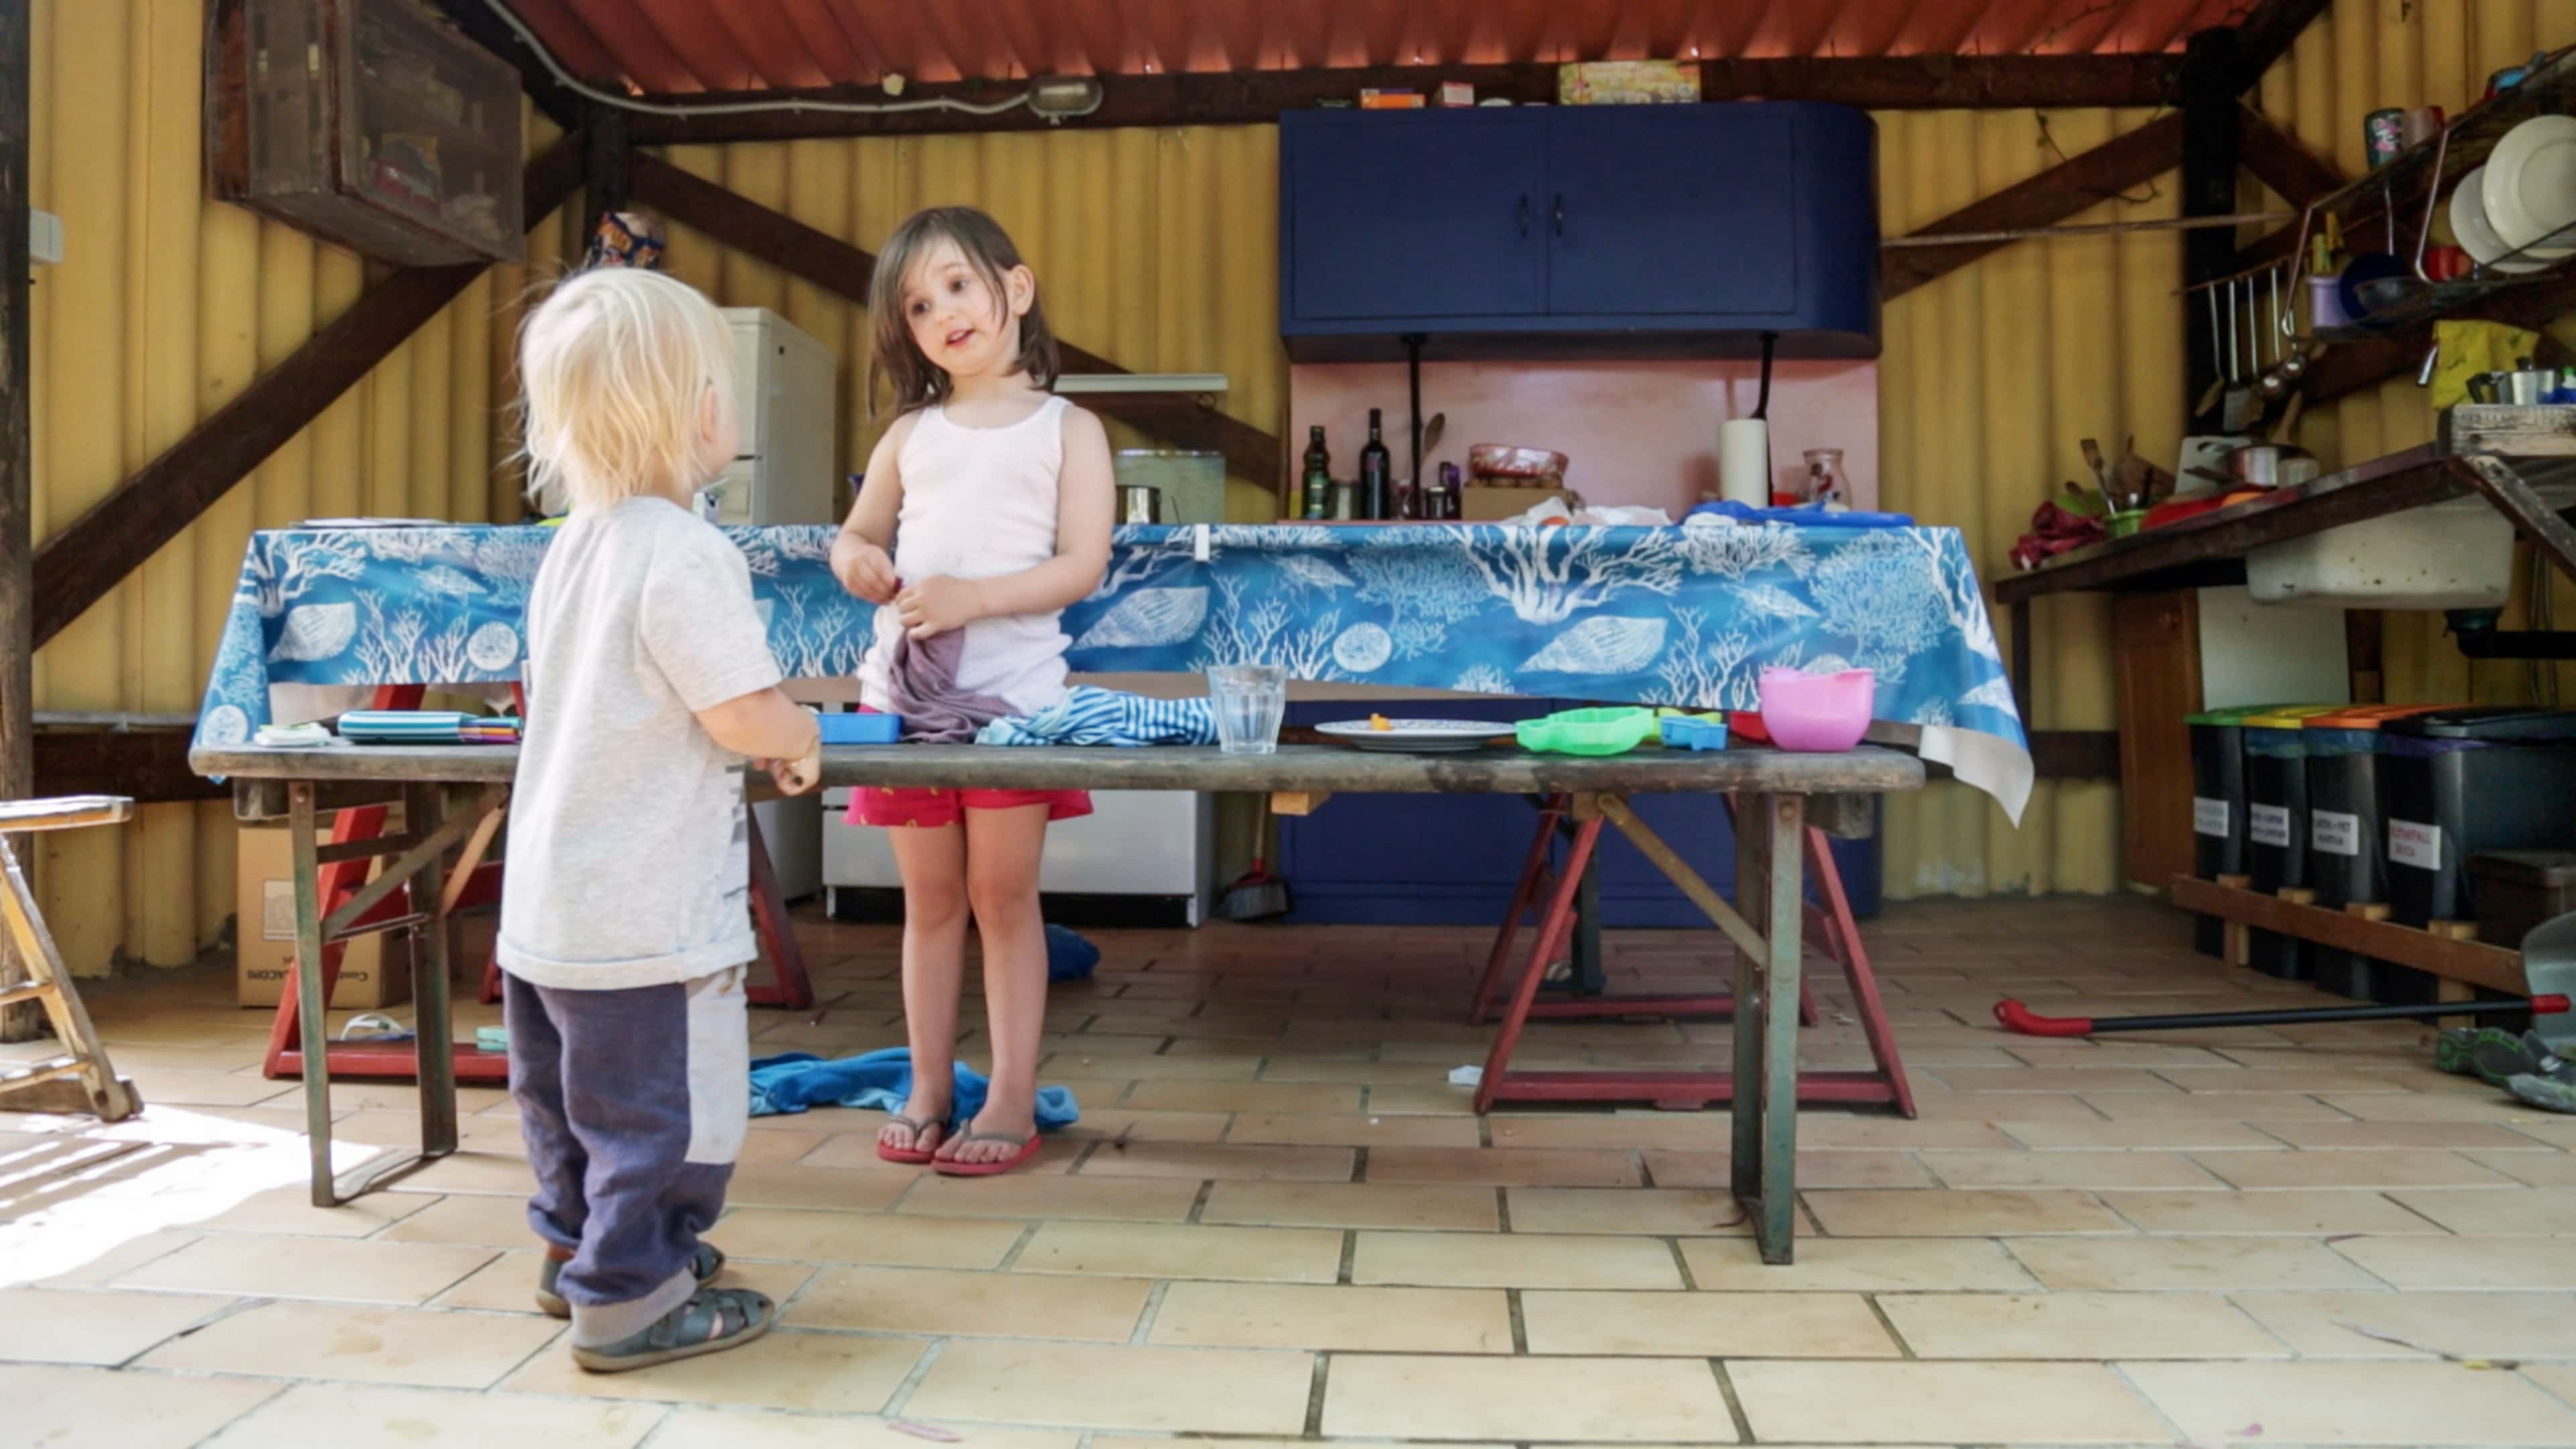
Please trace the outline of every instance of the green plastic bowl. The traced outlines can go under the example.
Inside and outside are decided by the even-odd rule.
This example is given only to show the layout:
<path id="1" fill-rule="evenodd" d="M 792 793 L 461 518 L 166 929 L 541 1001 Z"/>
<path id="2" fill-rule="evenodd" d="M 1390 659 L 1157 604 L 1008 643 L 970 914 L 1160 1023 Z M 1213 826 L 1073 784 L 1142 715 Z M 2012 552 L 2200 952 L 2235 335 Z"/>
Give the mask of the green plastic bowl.
<path id="1" fill-rule="evenodd" d="M 1518 723 L 1515 729 L 1516 739 L 1523 749 L 1583 756 L 1607 756 L 1628 752 L 1657 737 L 1659 725 L 1654 710 L 1635 707 L 1576 709 Z"/>

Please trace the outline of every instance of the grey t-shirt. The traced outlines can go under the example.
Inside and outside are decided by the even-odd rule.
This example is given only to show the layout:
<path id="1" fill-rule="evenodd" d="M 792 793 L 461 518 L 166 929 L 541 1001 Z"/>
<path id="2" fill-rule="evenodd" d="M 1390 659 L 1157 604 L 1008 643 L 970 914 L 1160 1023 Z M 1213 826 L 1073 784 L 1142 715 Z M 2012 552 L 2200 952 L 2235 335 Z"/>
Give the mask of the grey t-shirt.
<path id="1" fill-rule="evenodd" d="M 745 762 L 712 740 L 693 714 L 782 681 L 754 606 L 745 558 L 718 530 L 664 499 L 636 497 L 602 510 L 576 510 L 547 550 L 528 605 L 527 722 L 511 801 L 499 963 L 521 979 L 549 988 L 618 989 L 681 982 L 751 961 L 757 953 L 749 919 Z"/>

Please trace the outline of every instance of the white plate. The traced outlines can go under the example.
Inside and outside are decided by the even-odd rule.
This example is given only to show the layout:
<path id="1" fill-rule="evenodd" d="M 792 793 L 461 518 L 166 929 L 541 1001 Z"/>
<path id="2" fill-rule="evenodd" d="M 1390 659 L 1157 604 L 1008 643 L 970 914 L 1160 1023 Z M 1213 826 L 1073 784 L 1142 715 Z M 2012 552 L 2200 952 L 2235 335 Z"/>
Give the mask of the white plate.
<path id="1" fill-rule="evenodd" d="M 2528 257 L 2502 262 L 2496 260 L 2513 250 L 2496 232 L 2484 209 L 2483 182 L 2485 167 L 2471 169 L 2461 179 L 2450 203 L 2449 214 L 2452 228 L 2460 246 L 2478 262 L 2509 274 L 2522 274 L 2544 270 L 2548 264 L 2547 260 Z"/>
<path id="2" fill-rule="evenodd" d="M 1390 719 L 1388 729 L 1378 730 L 1366 719 L 1317 725 L 1318 734 L 1364 749 L 1416 753 L 1473 751 L 1513 733 L 1511 724 L 1485 721 Z"/>
<path id="3" fill-rule="evenodd" d="M 2498 237 L 2512 248 L 2530 247 L 2530 257 L 2557 258 L 2576 252 L 2576 239 L 2562 239 L 2541 247 L 2530 245 L 2576 222 L 2576 117 L 2551 115 L 2535 117 L 2516 126 L 2499 141 L 2486 165 L 2482 191 L 2486 214 Z"/>

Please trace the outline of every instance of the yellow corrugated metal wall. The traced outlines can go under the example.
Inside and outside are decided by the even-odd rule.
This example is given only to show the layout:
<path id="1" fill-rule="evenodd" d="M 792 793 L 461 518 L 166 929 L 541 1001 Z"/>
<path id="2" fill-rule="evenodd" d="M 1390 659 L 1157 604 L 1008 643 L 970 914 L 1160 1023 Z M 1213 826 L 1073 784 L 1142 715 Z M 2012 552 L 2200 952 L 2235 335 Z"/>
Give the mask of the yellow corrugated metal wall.
<path id="1" fill-rule="evenodd" d="M 2568 0 L 2340 0 L 2300 35 L 2288 56 L 2265 74 L 2257 107 L 2349 177 L 2366 173 L 2362 116 L 2381 107 L 2441 106 L 2454 117 L 2483 95 L 2487 76 L 2542 51 L 2576 42 L 2576 4 Z M 2389 611 L 2384 616 L 2383 670 L 2386 696 L 2396 703 L 2466 698 L 2500 703 L 2530 701 L 2545 683 L 2544 666 L 2518 661 L 2470 662 L 2446 639 L 2440 614 Z M 2406 376 L 2344 398 L 2303 418 L 2300 440 L 2333 466 L 2346 465 L 2431 440 L 2436 425 L 2428 394 Z M 2558 620 L 2576 619 L 2576 586 L 2554 571 L 2549 575 Z M 2576 664 L 2557 664 L 2556 698 L 2576 700 Z M 2505 621 L 2512 628 L 2528 620 L 2528 599 L 2518 596 Z M 2564 340 L 2576 340 L 2576 325 L 2564 322 L 2551 329 Z M 2279 201 L 2249 183 L 2247 191 L 2276 206 Z M 2436 241 L 2450 241 L 2445 217 Z"/>
<path id="2" fill-rule="evenodd" d="M 201 145 L 202 0 L 33 0 L 32 204 L 62 217 L 65 261 L 36 270 L 32 314 L 34 529 L 39 540 L 100 498 L 356 300 L 366 280 L 355 256 L 207 197 Z M 483 520 L 509 495 L 494 479 L 495 304 L 514 280 L 494 273 L 474 285 L 326 413 L 36 656 L 38 709 L 194 713 L 249 531 L 314 516 L 367 513 Z M 148 806 L 130 827 L 39 836 L 39 889 L 49 921 L 74 971 L 93 975 L 122 960 L 179 965 L 213 942 L 234 909 L 233 828 L 225 804 Z"/>
<path id="3" fill-rule="evenodd" d="M 2145 457 L 2170 458 L 2178 447 L 2183 410 L 2180 312 L 2169 294 L 2181 275 L 2178 233 L 2143 233 L 2013 245 L 1889 303 L 1880 371 L 1881 493 L 1888 507 L 1961 528 L 1984 575 L 1999 573 L 2034 509 L 2059 480 L 2087 477 L 2078 441 L 2089 436 L 2114 449 L 2130 434 Z M 2110 890 L 2117 884 L 2118 790 L 2111 782 L 2041 781 L 2017 831 L 1988 798 L 1952 781 L 1887 799 L 1884 881 L 1889 896 Z M 1879 114 L 1882 230 L 1898 236 L 2149 121 L 2153 113 L 2094 109 L 2044 112 L 1899 112 Z M 2035 728 L 2106 729 L 2114 724 L 2106 600 L 2089 595 L 2043 599 L 2034 608 Z M 2179 174 L 2168 174 L 2070 220 L 2087 223 L 2172 217 L 2180 213 Z M 1996 624 L 2008 639 L 2009 616 L 1998 610 Z"/>

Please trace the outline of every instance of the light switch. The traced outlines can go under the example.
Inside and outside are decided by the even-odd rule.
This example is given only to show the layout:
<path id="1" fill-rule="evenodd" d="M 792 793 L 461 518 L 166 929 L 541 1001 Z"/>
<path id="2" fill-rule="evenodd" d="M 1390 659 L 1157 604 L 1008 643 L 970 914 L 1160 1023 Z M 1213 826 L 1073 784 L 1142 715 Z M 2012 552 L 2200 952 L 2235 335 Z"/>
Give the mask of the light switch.
<path id="1" fill-rule="evenodd" d="M 54 213 L 31 209 L 29 246 L 31 262 L 38 264 L 59 264 L 63 259 L 64 234 L 61 219 Z"/>

